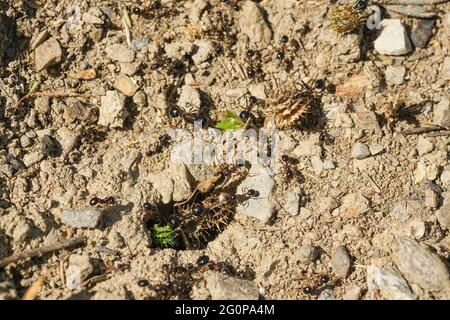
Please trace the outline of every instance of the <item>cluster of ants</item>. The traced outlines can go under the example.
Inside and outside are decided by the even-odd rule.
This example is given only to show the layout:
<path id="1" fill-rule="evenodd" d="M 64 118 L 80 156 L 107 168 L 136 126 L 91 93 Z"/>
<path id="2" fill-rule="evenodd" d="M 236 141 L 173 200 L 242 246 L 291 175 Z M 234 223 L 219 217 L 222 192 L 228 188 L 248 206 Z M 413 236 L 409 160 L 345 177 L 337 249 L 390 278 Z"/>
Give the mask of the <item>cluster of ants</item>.
<path id="1" fill-rule="evenodd" d="M 196 265 L 188 264 L 185 266 L 181 266 L 177 264 L 165 264 L 162 268 L 165 273 L 165 281 L 151 285 L 149 281 L 145 279 L 138 280 L 137 284 L 141 287 L 148 287 L 156 293 L 156 299 L 161 300 L 177 299 L 184 300 L 190 299 L 190 295 L 195 282 L 199 279 L 198 275 L 200 275 L 207 271 L 222 273 L 229 276 L 245 278 L 246 279 L 254 279 L 254 272 L 247 266 L 246 270 L 242 272 L 238 272 L 229 262 L 216 262 L 211 260 L 209 256 L 205 255 L 201 255 L 197 260 Z"/>

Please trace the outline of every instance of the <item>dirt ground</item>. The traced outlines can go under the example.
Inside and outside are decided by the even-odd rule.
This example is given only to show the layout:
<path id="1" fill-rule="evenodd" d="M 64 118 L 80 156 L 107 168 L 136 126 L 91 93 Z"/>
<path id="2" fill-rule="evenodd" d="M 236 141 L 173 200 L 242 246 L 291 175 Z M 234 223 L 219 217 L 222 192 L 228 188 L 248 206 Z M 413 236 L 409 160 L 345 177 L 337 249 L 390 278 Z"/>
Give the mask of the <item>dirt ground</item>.
<path id="1" fill-rule="evenodd" d="M 381 19 L 400 19 L 408 37 L 414 40 L 407 52 L 399 54 L 382 54 L 375 49 L 381 30 L 368 28 L 362 21 L 352 32 L 337 34 L 330 18 L 336 1 L 265 0 L 261 1 L 217 0 L 155 1 L 83 0 L 5 0 L 0 6 L 0 299 L 98 299 L 450 299 L 450 167 L 449 163 L 450 97 L 450 5 L 448 1 L 420 7 L 435 13 L 433 26 L 427 32 L 424 20 L 385 4 L 403 1 L 368 2 L 381 8 Z M 288 110 L 290 125 L 280 127 L 281 144 L 275 158 L 283 165 L 275 176 L 260 176 L 254 164 L 246 168 L 171 163 L 169 155 L 178 142 L 164 139 L 167 128 L 194 130 L 190 120 L 201 114 L 212 128 L 225 117 L 227 109 L 238 114 L 248 109 L 254 117 L 247 124 L 256 128 L 278 126 L 283 115 L 277 108 L 285 102 L 305 101 L 303 97 L 315 102 Z M 173 205 L 188 200 L 179 212 L 196 207 L 190 197 L 200 182 L 210 181 L 220 173 L 229 174 L 230 183 L 216 184 L 199 198 L 207 208 L 207 201 L 256 189 L 260 195 L 232 205 L 220 203 L 214 229 L 197 243 L 179 232 L 175 244 L 163 246 L 155 236 L 154 223 L 163 224 L 178 214 Z M 9 262 L 3 258 L 49 246 L 49 251 Z M 79 271 L 79 285 L 70 286 L 72 270 Z M 57 247 L 70 239 L 82 239 L 74 245 Z M 287 87 L 296 90 L 284 100 L 282 91 Z M 180 117 L 170 117 L 176 102 Z M 413 35 L 427 38 L 422 46 Z M 281 161 L 281 155 L 288 155 L 292 161 Z"/>

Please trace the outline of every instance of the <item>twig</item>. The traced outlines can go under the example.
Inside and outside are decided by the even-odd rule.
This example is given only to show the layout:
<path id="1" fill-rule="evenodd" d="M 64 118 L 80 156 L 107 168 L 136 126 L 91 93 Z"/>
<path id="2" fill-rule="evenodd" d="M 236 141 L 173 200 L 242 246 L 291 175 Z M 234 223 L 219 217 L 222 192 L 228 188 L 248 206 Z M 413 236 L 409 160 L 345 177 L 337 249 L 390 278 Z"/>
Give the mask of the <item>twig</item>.
<path id="1" fill-rule="evenodd" d="M 401 134 L 405 135 L 418 134 L 426 133 L 430 132 L 443 130 L 445 129 L 447 129 L 440 126 L 432 126 L 428 127 L 419 127 L 411 129 L 401 131 Z"/>
<path id="2" fill-rule="evenodd" d="M 433 137 L 444 136 L 450 135 L 450 130 L 446 130 L 442 131 L 431 133 L 425 136 L 429 137 Z"/>
<path id="3" fill-rule="evenodd" d="M 377 2 L 386 5 L 432 5 L 442 3 L 449 1 L 450 0 L 379 0 L 375 2 Z"/>
<path id="4" fill-rule="evenodd" d="M 53 269 L 54 268 L 49 268 L 43 275 L 39 276 L 37 280 L 29 287 L 22 298 L 22 300 L 34 300 L 38 295 L 46 277 L 50 274 Z"/>
<path id="5" fill-rule="evenodd" d="M 85 237 L 81 237 L 79 238 L 74 238 L 62 241 L 52 244 L 33 249 L 27 250 L 10 256 L 0 260 L 0 267 L 4 267 L 9 264 L 17 262 L 24 259 L 36 257 L 48 253 L 75 246 L 80 245 L 85 243 Z"/>
<path id="6" fill-rule="evenodd" d="M 22 102 L 29 98 L 30 97 L 39 97 L 43 96 L 50 97 L 77 97 L 82 96 L 84 95 L 79 93 L 63 92 L 31 92 L 24 96 L 17 102 L 16 107 L 19 108 Z"/>

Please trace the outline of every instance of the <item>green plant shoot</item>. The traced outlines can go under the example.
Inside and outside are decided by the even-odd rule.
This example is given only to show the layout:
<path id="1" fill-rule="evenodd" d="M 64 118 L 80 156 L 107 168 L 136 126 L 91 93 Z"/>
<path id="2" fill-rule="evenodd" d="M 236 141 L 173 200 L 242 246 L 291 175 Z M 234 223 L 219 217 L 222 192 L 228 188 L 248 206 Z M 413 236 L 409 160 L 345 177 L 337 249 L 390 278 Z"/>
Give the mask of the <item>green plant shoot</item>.
<path id="1" fill-rule="evenodd" d="M 177 245 L 177 241 L 178 235 L 177 231 L 172 229 L 170 225 L 162 226 L 160 227 L 159 225 L 155 224 L 152 229 L 151 232 L 152 230 L 153 242 L 154 240 L 156 246 L 161 248 L 174 247 Z"/>
<path id="2" fill-rule="evenodd" d="M 242 128 L 246 125 L 245 124 L 240 118 L 237 114 L 231 111 L 227 111 L 225 119 L 220 122 L 216 125 L 216 128 L 224 130 L 237 130 Z"/>

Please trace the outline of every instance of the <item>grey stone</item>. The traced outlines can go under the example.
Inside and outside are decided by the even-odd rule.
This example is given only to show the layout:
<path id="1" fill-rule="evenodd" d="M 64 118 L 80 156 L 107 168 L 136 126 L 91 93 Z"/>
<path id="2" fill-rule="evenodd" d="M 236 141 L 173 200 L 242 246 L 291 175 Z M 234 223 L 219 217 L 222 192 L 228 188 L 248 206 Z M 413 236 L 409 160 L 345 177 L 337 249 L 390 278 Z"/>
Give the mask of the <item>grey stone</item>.
<path id="1" fill-rule="evenodd" d="M 409 38 L 405 27 L 402 23 L 400 19 L 384 19 L 381 23 L 381 32 L 379 36 L 375 41 L 374 46 L 376 51 L 381 54 L 386 55 L 405 55 L 411 51 L 411 43 Z"/>
<path id="2" fill-rule="evenodd" d="M 39 33 L 32 41 L 30 45 L 30 49 L 33 50 L 35 49 L 39 46 L 45 41 L 47 40 L 50 35 L 48 29 L 45 29 Z"/>
<path id="3" fill-rule="evenodd" d="M 106 47 L 106 53 L 109 58 L 115 61 L 117 61 L 121 63 L 132 63 L 135 57 L 135 52 L 126 46 L 122 44 L 111 44 Z"/>
<path id="4" fill-rule="evenodd" d="M 61 219 L 61 223 L 75 228 L 89 228 L 93 229 L 97 227 L 101 219 L 102 215 L 102 210 L 98 208 L 92 207 L 86 207 L 88 208 L 76 209 L 66 209 L 62 210 Z"/>
<path id="5" fill-rule="evenodd" d="M 336 276 L 340 278 L 346 278 L 350 271 L 351 264 L 351 260 L 347 250 L 344 246 L 340 245 L 334 249 L 331 258 L 332 269 Z"/>
<path id="6" fill-rule="evenodd" d="M 367 158 L 371 155 L 370 151 L 367 145 L 359 142 L 357 142 L 354 146 L 352 150 L 352 158 L 355 159 L 361 160 Z"/>
<path id="7" fill-rule="evenodd" d="M 66 127 L 62 127 L 58 129 L 57 133 L 60 139 L 59 140 L 60 143 L 63 151 L 63 155 L 67 155 L 74 147 L 77 142 L 78 138 L 78 135 L 74 132 Z"/>
<path id="8" fill-rule="evenodd" d="M 392 300 L 412 300 L 416 298 L 406 281 L 399 272 L 391 268 L 385 267 L 381 268 L 374 266 L 369 266 L 367 270 L 367 281 L 369 292 L 371 292 L 374 290 L 378 290 L 385 299 Z"/>
<path id="9" fill-rule="evenodd" d="M 254 282 L 240 279 L 217 273 L 215 273 L 206 277 L 206 286 L 210 293 L 212 300 L 258 300 L 259 296 L 259 291 L 257 286 Z"/>
<path id="10" fill-rule="evenodd" d="M 441 226 L 442 227 L 447 229 L 450 230 L 450 192 L 446 191 L 448 192 L 446 192 L 442 194 L 443 198 L 444 198 L 442 207 L 438 210 L 436 212 L 436 216 Z"/>
<path id="11" fill-rule="evenodd" d="M 438 291 L 448 289 L 450 285 L 449 273 L 446 266 L 438 256 L 425 247 L 414 240 L 404 236 L 402 236 L 396 239 L 392 255 L 395 263 L 400 271 L 410 284 L 411 283 L 416 284 L 425 290 L 434 291 Z"/>
<path id="12" fill-rule="evenodd" d="M 448 97 L 447 96 L 443 96 L 438 104 L 435 105 L 433 111 L 433 123 L 436 125 L 446 126 L 450 126 L 450 101 Z"/>
<path id="13" fill-rule="evenodd" d="M 106 92 L 106 95 L 101 97 L 101 105 L 99 115 L 98 124 L 104 126 L 112 128 L 122 128 L 124 124 L 125 117 L 129 114 L 125 108 L 125 101 L 123 97 L 116 91 L 111 90 Z"/>
<path id="14" fill-rule="evenodd" d="M 35 53 L 35 66 L 37 73 L 49 67 L 57 64 L 61 62 L 62 58 L 62 50 L 60 45 L 58 41 L 54 38 L 50 38 L 50 39 L 46 41 L 38 47 L 36 48 Z"/>
<path id="15" fill-rule="evenodd" d="M 313 246 L 308 244 L 302 244 L 297 251 L 295 255 L 298 259 L 301 262 L 306 264 L 310 263 L 314 261 L 318 258 L 319 254 L 319 248 Z"/>
<path id="16" fill-rule="evenodd" d="M 385 74 L 386 82 L 391 85 L 400 85 L 404 82 L 404 78 L 406 73 L 406 71 L 405 67 L 401 66 L 388 66 L 386 69 Z"/>
<path id="17" fill-rule="evenodd" d="M 139 69 L 140 65 L 141 66 L 140 62 L 134 62 L 130 63 L 121 63 L 120 65 L 121 71 L 122 73 L 127 75 L 130 76 L 134 75 Z"/>
<path id="18" fill-rule="evenodd" d="M 254 45 L 259 49 L 263 49 L 267 47 L 270 43 L 272 39 L 272 32 L 264 18 L 261 10 L 255 2 L 247 0 L 242 6 L 239 21 L 239 25 L 242 33 L 248 36 L 250 42 Z"/>
<path id="19" fill-rule="evenodd" d="M 435 24 L 435 19 L 420 19 L 416 27 L 412 32 L 411 37 L 411 39 L 416 48 L 425 48 L 427 45 L 429 40 L 433 34 L 433 28 Z"/>
<path id="20" fill-rule="evenodd" d="M 257 164 L 253 164 L 250 170 L 248 177 L 242 183 L 239 188 L 244 188 L 257 190 L 259 193 L 259 198 L 253 198 L 248 200 L 248 205 L 245 206 L 240 204 L 237 209 L 237 213 L 256 218 L 265 223 L 269 222 L 269 221 L 276 209 L 276 203 L 274 199 L 275 182 L 269 172 L 262 166 Z"/>

